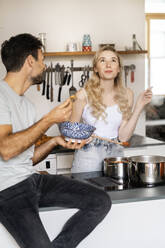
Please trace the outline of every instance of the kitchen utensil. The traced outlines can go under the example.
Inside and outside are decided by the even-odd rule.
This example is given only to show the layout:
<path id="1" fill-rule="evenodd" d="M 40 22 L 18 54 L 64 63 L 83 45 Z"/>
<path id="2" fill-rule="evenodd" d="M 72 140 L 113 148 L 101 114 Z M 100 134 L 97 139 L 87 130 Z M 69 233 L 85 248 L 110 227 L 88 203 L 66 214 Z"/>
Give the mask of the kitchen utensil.
<path id="1" fill-rule="evenodd" d="M 85 82 L 87 77 L 86 76 L 86 67 L 84 67 L 83 74 L 81 75 L 81 79 L 79 83 L 80 88 L 81 87 L 84 87 Z"/>
<path id="2" fill-rule="evenodd" d="M 92 136 L 93 138 L 97 138 L 101 140 L 106 141 L 117 144 L 124 146 L 129 146 L 130 145 L 129 142 L 120 142 L 116 140 L 113 140 L 106 138 L 101 137 L 94 134 Z"/>
<path id="3" fill-rule="evenodd" d="M 89 78 L 90 68 L 89 64 L 87 67 L 86 80 L 90 79 Z"/>
<path id="4" fill-rule="evenodd" d="M 51 61 L 50 74 L 51 77 L 50 78 L 51 83 L 50 84 L 50 101 L 53 102 L 53 66 Z"/>
<path id="5" fill-rule="evenodd" d="M 61 67 L 59 63 L 57 63 L 55 67 L 55 85 L 60 85 L 61 81 L 60 75 Z"/>
<path id="6" fill-rule="evenodd" d="M 105 158 L 103 162 L 103 170 L 105 175 L 108 176 L 117 181 L 117 182 L 122 184 L 128 182 L 129 178 L 129 162 L 127 157 L 108 157 L 110 158 Z"/>
<path id="7" fill-rule="evenodd" d="M 74 81 L 73 78 L 73 60 L 71 60 L 71 75 L 72 81 L 72 85 L 69 89 L 69 92 L 70 96 L 75 94 L 77 91 L 78 90 L 74 87 L 73 82 Z"/>
<path id="8" fill-rule="evenodd" d="M 59 129 L 62 135 L 69 138 L 78 139 L 87 139 L 91 136 L 95 129 L 96 128 L 88 124 L 75 122 L 71 122 L 67 121 L 68 122 L 63 122 L 59 124 Z"/>
<path id="9" fill-rule="evenodd" d="M 73 102 L 77 99 L 76 95 L 71 95 L 73 96 L 70 96 L 71 101 Z"/>
<path id="10" fill-rule="evenodd" d="M 134 81 L 134 73 L 136 66 L 133 64 L 132 63 L 129 67 L 131 71 L 131 75 L 130 82 L 133 83 Z"/>
<path id="11" fill-rule="evenodd" d="M 61 100 L 61 97 L 62 87 L 66 82 L 66 78 L 64 78 L 64 72 L 65 68 L 66 67 L 62 66 L 60 72 L 61 73 L 60 76 L 60 85 L 58 95 L 58 102 L 62 101 Z"/>
<path id="12" fill-rule="evenodd" d="M 130 179 L 132 182 L 145 184 L 146 185 L 153 185 L 160 184 L 165 182 L 165 157 L 161 156 L 147 155 L 149 156 L 135 156 L 129 157 L 130 167 Z"/>
<path id="13" fill-rule="evenodd" d="M 43 84 L 42 95 L 45 95 L 45 91 L 46 81 L 46 67 L 45 70 L 43 73 Z"/>
<path id="14" fill-rule="evenodd" d="M 129 66 L 125 65 L 124 67 L 125 79 L 125 85 L 127 88 L 127 79 L 129 71 Z"/>
<path id="15" fill-rule="evenodd" d="M 65 84 L 68 85 L 70 84 L 71 76 L 71 72 L 69 67 L 67 67 L 65 72 L 66 74 L 65 73 L 66 79 L 65 80 Z"/>
<path id="16" fill-rule="evenodd" d="M 71 76 L 71 72 L 69 68 L 67 68 L 68 74 L 67 81 L 66 79 L 66 84 L 69 85 L 70 84 Z"/>
<path id="17" fill-rule="evenodd" d="M 50 97 L 49 92 L 50 84 L 49 86 L 50 74 L 50 67 L 48 67 L 47 72 L 47 82 L 46 93 L 46 97 L 49 101 Z"/>

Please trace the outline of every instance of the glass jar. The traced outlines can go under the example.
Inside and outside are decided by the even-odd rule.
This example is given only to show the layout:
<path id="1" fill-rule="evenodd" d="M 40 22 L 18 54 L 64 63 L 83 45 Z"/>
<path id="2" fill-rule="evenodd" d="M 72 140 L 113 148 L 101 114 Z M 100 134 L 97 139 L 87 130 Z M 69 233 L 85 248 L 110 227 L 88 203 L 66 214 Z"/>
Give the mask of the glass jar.
<path id="1" fill-rule="evenodd" d="M 82 47 L 82 51 L 92 51 L 92 45 L 91 38 L 89 34 L 84 34 L 83 38 Z"/>

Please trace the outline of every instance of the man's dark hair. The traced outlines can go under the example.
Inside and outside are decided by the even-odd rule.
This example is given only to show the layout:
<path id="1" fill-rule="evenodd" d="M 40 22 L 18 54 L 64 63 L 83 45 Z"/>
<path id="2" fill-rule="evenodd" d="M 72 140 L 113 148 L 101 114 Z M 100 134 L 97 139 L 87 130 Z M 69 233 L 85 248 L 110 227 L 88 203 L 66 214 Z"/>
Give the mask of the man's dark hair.
<path id="1" fill-rule="evenodd" d="M 29 55 L 32 55 L 37 61 L 38 57 L 38 49 L 40 49 L 42 48 L 42 44 L 40 40 L 36 37 L 30 34 L 26 33 L 22 34 L 20 34 L 12 37 L 8 40 L 4 41 L 1 46 L 1 55 L 2 61 L 6 68 L 7 72 L 15 72 L 20 71 L 26 59 Z"/>

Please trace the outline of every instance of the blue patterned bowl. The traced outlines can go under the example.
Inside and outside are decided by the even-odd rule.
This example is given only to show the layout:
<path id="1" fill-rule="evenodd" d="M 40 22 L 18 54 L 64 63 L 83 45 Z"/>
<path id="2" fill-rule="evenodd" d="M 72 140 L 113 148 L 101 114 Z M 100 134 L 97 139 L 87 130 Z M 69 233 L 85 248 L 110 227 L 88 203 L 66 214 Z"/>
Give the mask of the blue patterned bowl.
<path id="1" fill-rule="evenodd" d="M 92 134 L 95 130 L 96 128 L 88 124 L 75 122 L 71 122 L 67 121 L 69 122 L 63 122 L 59 124 L 59 129 L 62 135 L 69 138 L 78 139 L 88 139 Z"/>

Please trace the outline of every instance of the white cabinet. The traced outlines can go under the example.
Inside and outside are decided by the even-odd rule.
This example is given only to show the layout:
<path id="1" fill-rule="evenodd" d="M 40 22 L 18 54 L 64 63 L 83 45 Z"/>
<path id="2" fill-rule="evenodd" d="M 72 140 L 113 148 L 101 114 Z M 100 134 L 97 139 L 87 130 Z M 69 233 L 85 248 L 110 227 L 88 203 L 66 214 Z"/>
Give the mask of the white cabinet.
<path id="1" fill-rule="evenodd" d="M 56 163 L 56 155 L 54 154 L 49 154 L 46 159 L 45 159 L 36 165 L 35 166 L 36 170 L 39 171 L 46 171 L 50 174 L 57 174 Z"/>
<path id="2" fill-rule="evenodd" d="M 161 248 L 165 248 L 165 237 L 164 232 L 165 212 L 164 214 L 165 206 L 165 199 L 160 200 L 124 203 L 118 204 L 113 204 L 112 209 L 101 223 L 94 229 L 92 233 L 85 238 L 76 248 L 98 248 L 102 247 L 107 248 L 113 247 L 118 248 L 154 248 L 156 247 Z M 58 234 L 65 223 L 78 209 L 62 209 L 60 210 L 41 211 L 40 214 L 41 219 L 50 239 L 53 240 Z M 0 224 L 0 247 L 5 248 L 20 248 L 5 228 Z"/>
<path id="3" fill-rule="evenodd" d="M 36 165 L 35 167 L 37 171 L 46 171 L 50 174 L 65 174 L 70 173 L 71 167 L 72 167 L 73 155 L 75 153 L 71 152 L 70 153 L 66 152 L 68 153 L 60 153 L 52 154 L 48 155 L 46 159 L 45 159 L 41 162 Z"/>
<path id="4" fill-rule="evenodd" d="M 140 147 L 132 148 L 125 148 L 124 151 L 124 156 L 128 157 L 129 156 L 147 155 L 154 155 L 165 156 L 165 145 L 153 145 L 149 146 Z"/>
<path id="5" fill-rule="evenodd" d="M 57 174 L 65 174 L 70 173 L 71 167 L 72 167 L 73 155 L 74 153 L 72 152 L 70 153 L 57 153 L 56 156 L 56 162 Z"/>

